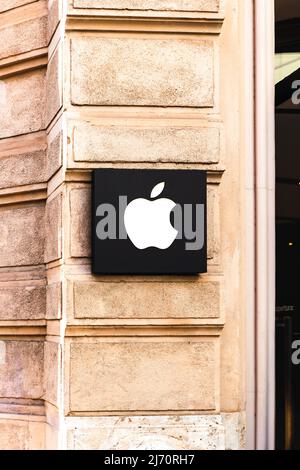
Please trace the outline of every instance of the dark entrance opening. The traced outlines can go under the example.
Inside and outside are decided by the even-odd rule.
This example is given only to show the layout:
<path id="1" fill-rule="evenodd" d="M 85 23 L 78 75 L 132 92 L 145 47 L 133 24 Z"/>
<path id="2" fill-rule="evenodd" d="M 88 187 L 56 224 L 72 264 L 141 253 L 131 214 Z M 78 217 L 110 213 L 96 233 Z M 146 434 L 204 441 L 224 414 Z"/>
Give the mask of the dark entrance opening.
<path id="1" fill-rule="evenodd" d="M 300 130 L 300 0 L 275 0 L 276 20 L 276 78 L 276 100 L 275 107 L 276 129 L 276 308 L 276 449 L 300 449 L 300 277 L 298 273 L 300 264 L 300 155 L 299 150 Z"/>

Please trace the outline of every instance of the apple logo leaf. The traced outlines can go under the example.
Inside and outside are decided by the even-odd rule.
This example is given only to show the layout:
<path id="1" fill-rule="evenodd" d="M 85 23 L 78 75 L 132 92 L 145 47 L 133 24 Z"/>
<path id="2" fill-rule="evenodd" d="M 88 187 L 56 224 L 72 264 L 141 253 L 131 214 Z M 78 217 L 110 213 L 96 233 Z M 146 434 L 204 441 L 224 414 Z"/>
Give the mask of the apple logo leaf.
<path id="1" fill-rule="evenodd" d="M 153 199 L 157 197 L 161 194 L 164 189 L 165 185 L 165 182 L 162 182 L 158 184 L 152 189 L 151 195 L 151 199 Z"/>

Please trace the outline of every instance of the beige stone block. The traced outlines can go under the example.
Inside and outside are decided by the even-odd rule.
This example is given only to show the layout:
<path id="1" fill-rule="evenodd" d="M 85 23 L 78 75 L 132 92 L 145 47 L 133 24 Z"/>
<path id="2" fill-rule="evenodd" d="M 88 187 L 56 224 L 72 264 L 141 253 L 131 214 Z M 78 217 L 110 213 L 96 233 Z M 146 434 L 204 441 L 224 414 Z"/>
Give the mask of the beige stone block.
<path id="1" fill-rule="evenodd" d="M 9 451 L 16 450 L 44 450 L 45 442 L 45 423 L 31 421 L 32 417 L 24 415 L 17 419 L 6 419 L 0 418 L 0 450 L 5 450 Z"/>
<path id="2" fill-rule="evenodd" d="M 49 179 L 58 171 L 62 164 L 62 134 L 60 131 L 51 141 L 49 137 L 48 143 L 47 154 L 47 160 L 46 169 L 47 179 Z"/>
<path id="3" fill-rule="evenodd" d="M 225 432 L 225 446 L 226 450 L 246 450 L 247 446 L 246 439 L 246 425 L 247 421 L 245 412 L 233 412 L 231 413 L 222 413 L 222 420 L 224 424 Z"/>
<path id="4" fill-rule="evenodd" d="M 61 241 L 62 233 L 62 194 L 60 193 L 52 199 L 46 205 L 46 231 L 47 235 L 46 239 L 45 256 L 45 262 L 47 263 L 61 258 L 62 252 L 62 239 Z"/>
<path id="5" fill-rule="evenodd" d="M 218 318 L 220 314 L 220 284 L 216 281 L 194 281 L 189 282 L 127 282 L 123 281 L 91 282 L 74 282 L 73 289 L 74 314 L 75 318 L 96 318 L 103 319 L 107 318 L 116 319 L 124 318 L 141 319 L 155 319 L 190 318 Z"/>
<path id="6" fill-rule="evenodd" d="M 45 181 L 46 149 L 46 145 L 45 138 L 41 132 L 36 138 L 33 136 L 18 137 L 11 139 L 3 139 L 0 143 L 0 163 L 1 167 L 0 188 L 6 188 L 42 182 Z"/>
<path id="7" fill-rule="evenodd" d="M 45 445 L 44 450 L 56 450 L 60 448 L 60 434 L 59 429 L 58 429 L 54 426 L 52 426 L 47 423 L 46 425 L 45 434 L 45 441 L 46 441 Z"/>
<path id="8" fill-rule="evenodd" d="M 143 10 L 157 10 L 184 11 L 217 12 L 219 7 L 219 0 L 73 0 L 74 8 L 88 8 L 111 9 Z"/>
<path id="9" fill-rule="evenodd" d="M 224 428 L 220 415 L 184 416 L 179 416 L 134 416 L 75 418 L 71 417 L 66 419 L 67 430 L 67 448 L 71 450 L 194 450 L 225 450 Z"/>
<path id="10" fill-rule="evenodd" d="M 112 125 L 108 126 L 85 124 L 79 124 L 74 127 L 74 160 L 86 162 L 171 162 L 182 163 L 186 162 L 199 163 L 218 163 L 220 155 L 220 130 L 212 127 L 163 127 L 143 126 L 135 127 Z"/>
<path id="11" fill-rule="evenodd" d="M 60 345 L 57 343 L 46 341 L 44 351 L 44 381 L 45 399 L 49 402 L 55 405 L 57 404 L 58 396 L 58 386 L 59 382 L 58 378 L 61 372 L 60 369 Z"/>
<path id="12" fill-rule="evenodd" d="M 48 21 L 48 42 L 50 42 L 50 40 L 56 29 L 61 17 L 61 0 L 49 0 L 48 5 L 49 10 Z"/>
<path id="13" fill-rule="evenodd" d="M 45 181 L 45 150 L 35 150 L 26 152 L 28 153 L 11 155 L 6 157 L 0 157 L 1 175 L 0 188 L 6 188 L 37 183 Z"/>
<path id="14" fill-rule="evenodd" d="M 42 17 L 36 18 L 8 26 L 0 29 L 0 58 L 3 58 L 42 48 L 47 46 L 47 15 Z"/>
<path id="15" fill-rule="evenodd" d="M 177 410 L 212 410 L 216 408 L 216 354 L 214 342 L 205 340 L 197 341 L 190 339 L 171 340 L 167 337 L 158 339 L 107 341 L 71 344 L 70 371 L 70 411 L 145 411 L 154 410 L 158 411 Z"/>
<path id="16" fill-rule="evenodd" d="M 208 186 L 207 193 L 207 256 L 209 260 L 213 260 L 217 264 L 219 260 L 220 246 L 220 210 L 219 189 L 218 185 L 212 185 Z"/>
<path id="17" fill-rule="evenodd" d="M 45 93 L 45 72 L 43 68 L 39 70 L 0 80 L 0 120 L 1 124 L 0 133 L 0 138 L 4 138 L 10 136 L 29 133 L 43 129 L 44 125 Z"/>
<path id="18" fill-rule="evenodd" d="M 34 265 L 43 263 L 45 231 L 44 222 L 44 205 L 32 206 L 31 205 L 26 207 L 4 208 L 0 210 L 0 267 L 9 266 Z"/>
<path id="19" fill-rule="evenodd" d="M 81 105 L 169 106 L 200 107 L 213 106 L 213 90 L 214 86 L 213 73 L 213 42 L 209 40 L 197 39 L 147 39 L 82 37 L 72 39 L 72 103 Z"/>
<path id="20" fill-rule="evenodd" d="M 50 61 L 48 65 L 46 79 L 46 125 L 50 125 L 49 124 L 58 112 L 62 105 L 62 95 L 61 84 L 62 80 L 61 65 L 61 51 L 59 47 L 55 52 Z"/>
<path id="21" fill-rule="evenodd" d="M 0 320 L 28 320 L 45 319 L 46 300 L 46 290 L 44 286 L 31 284 L 17 285 L 9 285 L 9 283 L 0 283 Z"/>
<path id="22" fill-rule="evenodd" d="M 32 3 L 34 3 L 39 0 L 1 0 L 0 7 L 0 12 L 2 12 L 15 8 L 26 5 Z"/>
<path id="23" fill-rule="evenodd" d="M 70 193 L 71 225 L 70 223 L 71 239 L 71 257 L 87 257 L 91 256 L 91 188 L 83 188 L 81 189 L 72 189 Z"/>
<path id="24" fill-rule="evenodd" d="M 43 393 L 43 364 L 44 346 L 42 341 L 14 340 L 2 341 L 0 368 L 0 397 L 17 398 L 38 399 L 42 397 Z"/>
<path id="25" fill-rule="evenodd" d="M 62 287 L 61 282 L 58 282 L 47 285 L 46 308 L 46 318 L 50 320 L 51 319 L 60 319 L 61 317 L 62 290 Z"/>

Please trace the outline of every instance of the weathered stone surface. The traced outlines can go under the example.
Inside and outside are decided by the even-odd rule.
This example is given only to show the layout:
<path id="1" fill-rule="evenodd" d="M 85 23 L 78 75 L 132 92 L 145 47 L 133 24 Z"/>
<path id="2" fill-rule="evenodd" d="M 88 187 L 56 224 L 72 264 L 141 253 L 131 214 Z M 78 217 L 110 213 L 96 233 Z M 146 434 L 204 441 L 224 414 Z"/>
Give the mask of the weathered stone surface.
<path id="1" fill-rule="evenodd" d="M 71 257 L 86 257 L 91 256 L 91 188 L 83 188 L 81 189 L 72 189 L 70 193 L 71 223 L 70 227 L 71 235 Z"/>
<path id="2" fill-rule="evenodd" d="M 37 49 L 42 48 L 47 46 L 47 16 L 44 16 L 19 23 L 0 29 L 0 59 Z"/>
<path id="3" fill-rule="evenodd" d="M 39 70 L 0 80 L 0 120 L 1 124 L 0 133 L 1 138 L 37 131 L 42 129 L 44 125 L 45 93 L 45 70 Z"/>
<path id="4" fill-rule="evenodd" d="M 49 43 L 52 36 L 55 31 L 60 19 L 61 15 L 61 4 L 62 4 L 61 0 L 49 0 L 48 5 L 49 10 L 48 21 L 48 41 Z"/>
<path id="5" fill-rule="evenodd" d="M 20 416 L 20 419 L 0 419 L 0 449 L 9 451 L 14 450 L 45 450 L 45 424 L 42 422 L 34 422 L 30 416 Z"/>
<path id="6" fill-rule="evenodd" d="M 7 340 L 2 343 L 5 349 L 0 362 L 0 397 L 19 398 L 41 398 L 43 394 L 43 366 L 44 346 L 42 341 L 12 340 Z"/>
<path id="7" fill-rule="evenodd" d="M 46 124 L 47 126 L 58 112 L 62 105 L 62 93 L 61 86 L 62 78 L 60 69 L 61 65 L 60 60 L 60 49 L 58 48 L 51 59 L 49 63 L 47 68 L 46 83 Z"/>
<path id="8" fill-rule="evenodd" d="M 47 155 L 47 162 L 46 171 L 47 179 L 50 179 L 54 174 L 60 168 L 62 164 L 62 134 L 58 133 L 53 140 L 48 142 Z"/>
<path id="9" fill-rule="evenodd" d="M 2 139 L 0 142 L 0 164 L 1 168 L 0 177 L 0 188 L 6 188 L 37 183 L 45 181 L 46 151 L 46 147 L 47 147 L 45 135 L 41 132 L 7 139 Z"/>
<path id="10" fill-rule="evenodd" d="M 222 420 L 224 424 L 225 434 L 225 450 L 245 450 L 247 446 L 246 445 L 246 412 L 234 412 L 232 413 L 222 413 Z"/>
<path id="11" fill-rule="evenodd" d="M 66 419 L 68 434 L 67 448 L 71 450 L 174 450 L 225 450 L 224 428 L 220 415 L 208 415 L 206 416 L 136 416 L 75 418 L 71 417 Z"/>
<path id="12" fill-rule="evenodd" d="M 62 293 L 62 289 L 61 282 L 57 282 L 52 284 L 47 285 L 47 289 L 46 310 L 46 318 L 49 319 L 60 319 L 61 317 L 61 311 Z"/>
<path id="13" fill-rule="evenodd" d="M 219 5 L 219 0 L 74 0 L 73 4 L 75 8 L 88 8 L 111 9 L 145 10 L 162 10 L 193 11 L 214 12 L 218 11 Z"/>
<path id="14" fill-rule="evenodd" d="M 38 285 L 22 285 L 14 286 L 6 285 L 9 283 L 0 283 L 0 320 L 21 320 L 25 319 L 29 320 L 38 319 L 45 319 L 46 295 L 46 290 L 44 286 Z"/>
<path id="15" fill-rule="evenodd" d="M 213 106 L 213 42 L 209 40 L 181 39 L 145 39 L 80 37 L 72 40 L 72 103 L 80 105 L 119 105 L 142 106 L 173 106 L 198 107 Z"/>
<path id="16" fill-rule="evenodd" d="M 217 186 L 208 186 L 207 193 L 207 255 L 208 259 L 218 262 L 218 257 L 220 250 L 220 220 L 219 195 Z"/>
<path id="17" fill-rule="evenodd" d="M 110 417 L 66 417 L 67 435 L 67 448 L 71 450 L 179 450 L 245 450 L 245 413 L 223 413 L 219 415 L 185 416 L 132 416 Z"/>
<path id="18" fill-rule="evenodd" d="M 182 162 L 205 163 L 218 163 L 220 154 L 220 131 L 216 128 L 182 127 L 149 127 L 105 126 L 86 124 L 75 125 L 74 132 L 74 161 L 95 162 L 109 161 L 148 162 Z"/>
<path id="19" fill-rule="evenodd" d="M 58 394 L 58 377 L 60 373 L 60 345 L 57 343 L 46 341 L 44 351 L 45 360 L 44 365 L 44 381 L 45 399 L 54 405 L 57 404 Z"/>
<path id="20" fill-rule="evenodd" d="M 70 374 L 70 411 L 145 411 L 154 410 L 158 411 L 177 410 L 212 410 L 216 408 L 216 388 L 215 378 L 216 374 L 215 347 L 214 342 L 185 340 L 171 341 L 165 338 L 164 340 L 124 341 L 104 341 L 96 343 L 71 343 Z"/>
<path id="21" fill-rule="evenodd" d="M 6 11 L 14 8 L 32 3 L 33 3 L 39 0 L 1 0 L 0 8 L 0 12 Z"/>
<path id="22" fill-rule="evenodd" d="M 4 209 L 0 210 L 0 266 L 35 265 L 43 262 L 45 231 L 44 222 L 44 205 Z"/>
<path id="23" fill-rule="evenodd" d="M 60 437 L 59 426 L 58 422 L 56 426 L 48 424 L 45 425 L 45 436 L 46 444 L 44 449 L 49 450 L 56 450 L 60 448 L 61 448 Z"/>
<path id="24" fill-rule="evenodd" d="M 37 183 L 45 181 L 45 156 L 46 152 L 44 148 L 43 150 L 28 151 L 27 153 L 11 155 L 4 157 L 0 157 L 1 172 L 0 187 L 3 188 L 7 188 L 15 186 Z"/>
<path id="25" fill-rule="evenodd" d="M 132 282 L 74 282 L 74 314 L 75 318 L 191 318 L 218 318 L 220 314 L 220 283 L 211 281 L 207 282 L 192 281 L 188 282 Z"/>
<path id="26" fill-rule="evenodd" d="M 46 239 L 45 256 L 45 262 L 47 263 L 56 260 L 60 258 L 62 253 L 62 242 L 61 238 L 62 234 L 62 194 L 59 194 L 50 201 L 46 203 L 46 231 L 47 235 Z"/>

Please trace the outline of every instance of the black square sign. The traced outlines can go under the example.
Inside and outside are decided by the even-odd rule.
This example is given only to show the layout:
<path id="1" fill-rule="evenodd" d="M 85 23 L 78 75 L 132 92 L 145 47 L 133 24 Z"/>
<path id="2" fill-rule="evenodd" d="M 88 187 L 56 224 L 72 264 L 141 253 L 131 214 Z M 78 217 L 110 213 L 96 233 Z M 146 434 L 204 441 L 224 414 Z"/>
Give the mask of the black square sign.
<path id="1" fill-rule="evenodd" d="M 206 213 L 206 172 L 197 170 L 164 170 L 98 169 L 93 172 L 92 194 L 92 269 L 94 274 L 191 274 L 207 272 Z"/>

